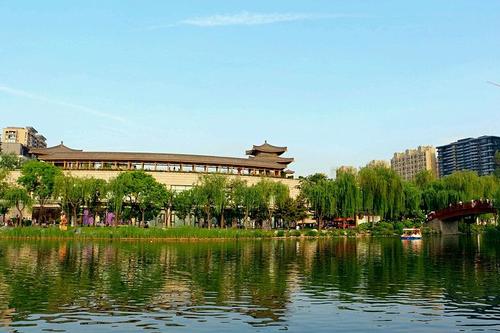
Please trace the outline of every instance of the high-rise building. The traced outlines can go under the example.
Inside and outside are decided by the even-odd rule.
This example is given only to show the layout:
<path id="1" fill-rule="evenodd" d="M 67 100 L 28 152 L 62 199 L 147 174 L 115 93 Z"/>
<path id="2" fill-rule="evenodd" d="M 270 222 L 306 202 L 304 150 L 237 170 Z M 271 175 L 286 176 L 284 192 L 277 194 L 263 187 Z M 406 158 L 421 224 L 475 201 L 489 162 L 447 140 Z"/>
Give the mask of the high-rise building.
<path id="1" fill-rule="evenodd" d="M 494 136 L 483 136 L 476 138 L 470 138 L 462 139 L 444 146 L 437 147 L 438 153 L 439 174 L 441 178 L 456 171 L 466 170 L 475 171 L 480 175 L 488 175 L 493 173 L 495 169 L 495 162 L 494 158 L 496 151 L 500 151 L 500 137 Z"/>
<path id="2" fill-rule="evenodd" d="M 384 160 L 372 160 L 365 166 L 370 167 L 379 167 L 390 168 L 390 163 L 388 161 Z"/>
<path id="3" fill-rule="evenodd" d="M 7 127 L 3 129 L 2 143 L 8 143 L 21 144 L 28 148 L 47 148 L 46 138 L 42 135 L 37 132 L 37 130 L 32 127 Z"/>
<path id="4" fill-rule="evenodd" d="M 13 154 L 20 156 L 26 157 L 30 157 L 30 150 L 38 148 L 46 148 L 47 146 L 45 137 L 37 132 L 33 127 L 8 127 L 3 129 L 1 140 L 1 147 L 2 153 Z"/>
<path id="5" fill-rule="evenodd" d="M 416 174 L 422 171 L 430 171 L 433 175 L 437 176 L 436 149 L 431 146 L 420 146 L 416 149 L 408 149 L 404 152 L 399 153 L 395 153 L 391 161 L 391 168 L 405 180 L 412 180 L 415 178 Z"/>

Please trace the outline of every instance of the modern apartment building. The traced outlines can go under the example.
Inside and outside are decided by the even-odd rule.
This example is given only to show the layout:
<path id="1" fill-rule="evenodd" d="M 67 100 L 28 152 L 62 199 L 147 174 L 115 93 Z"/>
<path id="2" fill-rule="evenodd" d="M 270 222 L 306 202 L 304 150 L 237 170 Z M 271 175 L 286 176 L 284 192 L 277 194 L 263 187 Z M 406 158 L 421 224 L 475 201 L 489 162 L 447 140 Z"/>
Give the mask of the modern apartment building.
<path id="1" fill-rule="evenodd" d="M 391 168 L 405 180 L 413 180 L 418 172 L 427 170 L 431 172 L 437 177 L 436 149 L 431 146 L 420 146 L 416 149 L 407 149 L 405 152 L 395 153 L 391 161 Z"/>
<path id="2" fill-rule="evenodd" d="M 379 167 L 390 168 L 390 163 L 388 161 L 384 160 L 371 160 L 367 165 L 367 167 Z"/>
<path id="3" fill-rule="evenodd" d="M 19 156 L 30 157 L 30 149 L 42 148 L 46 148 L 47 146 L 45 137 L 37 132 L 33 127 L 5 127 L 3 131 L 1 138 L 1 151 L 4 153 L 9 153 L 14 154 Z"/>
<path id="4" fill-rule="evenodd" d="M 2 143 L 14 143 L 21 144 L 29 148 L 47 148 L 46 138 L 42 135 L 37 132 L 37 130 L 32 127 L 7 127 L 3 129 L 2 139 Z"/>
<path id="5" fill-rule="evenodd" d="M 495 169 L 495 159 L 494 161 L 495 152 L 500 150 L 500 137 L 494 136 L 483 136 L 476 138 L 470 138 L 462 139 L 444 146 L 437 147 L 438 153 L 439 174 L 441 178 L 456 171 L 466 170 L 475 171 L 480 175 L 488 175 L 493 173 Z"/>

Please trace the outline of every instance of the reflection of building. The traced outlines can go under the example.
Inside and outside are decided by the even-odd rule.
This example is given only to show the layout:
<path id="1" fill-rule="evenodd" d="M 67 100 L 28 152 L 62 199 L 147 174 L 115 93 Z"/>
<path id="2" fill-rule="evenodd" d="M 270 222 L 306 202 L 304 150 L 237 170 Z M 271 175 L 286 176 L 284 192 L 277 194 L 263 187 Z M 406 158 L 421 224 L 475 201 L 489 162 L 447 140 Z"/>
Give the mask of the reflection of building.
<path id="1" fill-rule="evenodd" d="M 44 148 L 47 146 L 45 137 L 37 132 L 33 127 L 5 127 L 3 131 L 1 139 L 1 148 L 3 153 L 11 153 L 20 156 L 29 156 L 29 149 L 36 148 Z"/>
<path id="2" fill-rule="evenodd" d="M 480 175 L 488 175 L 493 173 L 495 169 L 495 163 L 494 158 L 496 151 L 500 150 L 500 137 L 494 136 L 483 136 L 478 138 L 466 138 L 443 146 L 437 147 L 438 155 L 439 173 L 440 177 L 448 175 L 455 171 L 466 170 L 475 171 Z"/>
<path id="3" fill-rule="evenodd" d="M 437 176 L 437 168 L 435 148 L 431 146 L 420 146 L 416 149 L 409 149 L 401 153 L 395 153 L 391 161 L 391 168 L 405 180 L 413 180 L 418 173 L 422 171 L 430 171 L 433 175 Z"/>

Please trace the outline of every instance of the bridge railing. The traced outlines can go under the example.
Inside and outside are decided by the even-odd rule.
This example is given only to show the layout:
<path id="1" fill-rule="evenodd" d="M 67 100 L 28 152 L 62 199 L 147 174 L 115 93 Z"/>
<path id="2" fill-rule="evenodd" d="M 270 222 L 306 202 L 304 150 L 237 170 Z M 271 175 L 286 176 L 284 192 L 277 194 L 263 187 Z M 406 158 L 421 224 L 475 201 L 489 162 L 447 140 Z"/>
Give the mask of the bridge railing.
<path id="1" fill-rule="evenodd" d="M 431 212 L 427 215 L 426 220 L 430 221 L 434 219 L 441 219 L 441 220 L 453 217 L 460 216 L 472 215 L 484 213 L 491 213 L 495 212 L 493 204 L 490 200 L 474 200 L 467 202 L 461 202 L 454 204 L 452 204 L 447 208 L 440 210 Z"/>

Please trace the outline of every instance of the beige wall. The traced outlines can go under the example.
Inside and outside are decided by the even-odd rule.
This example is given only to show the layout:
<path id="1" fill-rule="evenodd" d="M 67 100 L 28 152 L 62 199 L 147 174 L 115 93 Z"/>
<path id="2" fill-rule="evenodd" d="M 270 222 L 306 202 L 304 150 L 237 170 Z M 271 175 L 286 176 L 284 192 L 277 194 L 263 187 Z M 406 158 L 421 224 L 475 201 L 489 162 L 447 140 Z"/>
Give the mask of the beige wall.
<path id="1" fill-rule="evenodd" d="M 431 171 L 435 176 L 437 174 L 436 152 L 434 147 L 430 146 L 421 146 L 416 149 L 409 149 L 402 153 L 395 153 L 393 158 L 391 160 L 391 168 L 395 171 L 405 180 L 413 180 L 418 172 L 426 170 Z"/>
<path id="2" fill-rule="evenodd" d="M 200 173 L 175 172 L 145 172 L 152 175 L 157 181 L 166 185 L 172 188 L 181 190 L 185 187 L 189 187 L 197 183 L 199 178 L 204 174 Z M 70 174 L 76 177 L 88 178 L 92 177 L 100 179 L 109 180 L 115 178 L 121 171 L 101 170 L 69 170 L 64 173 Z M 280 182 L 288 186 L 290 190 L 290 195 L 294 198 L 298 196 L 299 192 L 298 186 L 299 184 L 299 179 L 274 178 L 270 177 L 265 179 L 277 182 Z M 246 181 L 250 185 L 254 184 L 260 181 L 261 177 L 255 176 L 239 176 L 227 175 L 231 178 L 239 178 Z M 11 181 L 16 181 L 20 174 L 19 171 L 12 171 L 9 176 Z"/>

